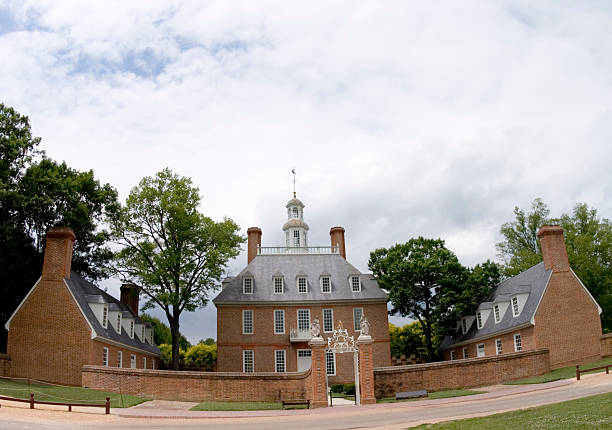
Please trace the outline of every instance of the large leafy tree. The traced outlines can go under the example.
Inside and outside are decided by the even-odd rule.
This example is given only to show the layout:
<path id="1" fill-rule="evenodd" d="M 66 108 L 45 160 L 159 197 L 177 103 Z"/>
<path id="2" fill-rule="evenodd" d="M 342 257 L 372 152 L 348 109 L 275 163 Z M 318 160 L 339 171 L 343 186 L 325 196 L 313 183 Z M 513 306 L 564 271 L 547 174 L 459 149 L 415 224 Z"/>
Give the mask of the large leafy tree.
<path id="1" fill-rule="evenodd" d="M 179 370 L 179 357 L 180 317 L 183 311 L 193 311 L 207 304 L 210 292 L 217 288 L 228 261 L 239 254 L 240 244 L 245 241 L 238 233 L 239 228 L 233 221 L 227 218 L 217 223 L 199 212 L 200 197 L 198 189 L 193 186 L 189 178 L 180 177 L 167 168 L 152 177 L 145 177 L 131 192 L 116 218 L 111 219 L 114 240 L 124 248 L 116 254 L 114 268 L 125 279 L 137 283 L 148 299 L 144 307 L 158 306 L 166 313 L 172 336 L 172 368 Z"/>
<path id="2" fill-rule="evenodd" d="M 569 261 L 572 268 L 598 302 L 602 308 L 602 326 L 605 332 L 612 331 L 612 223 L 607 219 L 599 217 L 597 210 L 583 203 L 575 205 L 571 214 L 563 214 L 558 218 L 548 218 L 549 210 L 540 198 L 532 203 L 531 211 L 527 213 L 515 207 L 515 221 L 504 224 L 501 229 L 503 240 L 497 246 L 500 256 L 505 263 L 504 271 L 507 276 L 512 276 L 542 261 L 541 253 L 538 242 L 517 241 L 516 236 L 536 237 L 539 227 L 545 224 L 559 224 L 563 228 Z"/>

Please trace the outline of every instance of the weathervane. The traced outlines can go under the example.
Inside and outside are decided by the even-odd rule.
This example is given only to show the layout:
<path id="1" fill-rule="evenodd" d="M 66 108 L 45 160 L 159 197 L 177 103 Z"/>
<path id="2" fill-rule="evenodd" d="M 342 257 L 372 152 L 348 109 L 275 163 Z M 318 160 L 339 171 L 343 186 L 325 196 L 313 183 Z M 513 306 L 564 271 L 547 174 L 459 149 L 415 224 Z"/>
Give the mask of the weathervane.
<path id="1" fill-rule="evenodd" d="M 296 181 L 295 174 L 296 176 L 295 168 L 293 168 L 291 172 L 293 175 L 293 181 L 292 179 L 293 185 L 293 195 L 295 199 L 296 197 Z"/>

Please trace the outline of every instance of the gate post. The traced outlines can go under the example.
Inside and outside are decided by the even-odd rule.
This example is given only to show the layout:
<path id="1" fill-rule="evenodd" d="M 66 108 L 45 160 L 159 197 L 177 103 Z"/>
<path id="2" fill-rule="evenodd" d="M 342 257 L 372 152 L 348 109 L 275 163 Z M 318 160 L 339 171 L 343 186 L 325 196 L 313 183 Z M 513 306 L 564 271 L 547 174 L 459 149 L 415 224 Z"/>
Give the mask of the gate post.
<path id="1" fill-rule="evenodd" d="M 320 336 L 312 338 L 309 342 L 309 346 L 311 347 L 312 362 L 311 369 L 311 378 L 312 408 L 328 407 L 326 375 L 326 368 L 325 349 L 326 345 L 325 340 Z"/>
<path id="2" fill-rule="evenodd" d="M 373 340 L 371 336 L 367 335 L 360 335 L 356 342 L 359 346 L 359 380 L 361 404 L 371 404 L 376 403 L 374 388 L 373 355 Z"/>

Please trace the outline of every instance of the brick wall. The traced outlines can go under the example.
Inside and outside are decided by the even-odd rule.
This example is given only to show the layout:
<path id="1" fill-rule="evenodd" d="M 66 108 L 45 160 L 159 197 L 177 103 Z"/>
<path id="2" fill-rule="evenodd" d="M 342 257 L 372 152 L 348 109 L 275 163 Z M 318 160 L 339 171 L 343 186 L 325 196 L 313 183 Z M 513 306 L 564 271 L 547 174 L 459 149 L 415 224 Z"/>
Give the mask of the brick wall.
<path id="1" fill-rule="evenodd" d="M 607 357 L 611 355 L 612 355 L 612 333 L 607 333 L 609 334 L 602 335 L 600 338 L 601 357 Z"/>
<path id="2" fill-rule="evenodd" d="M 449 349 L 444 351 L 444 360 L 450 360 L 450 352 L 455 350 L 455 359 L 463 359 L 463 348 L 466 347 L 468 354 L 468 358 L 477 358 L 477 344 L 484 344 L 485 357 L 497 355 L 496 348 L 496 340 L 501 338 L 502 344 L 502 354 L 511 353 L 515 352 L 514 337 L 515 334 L 521 334 L 521 339 L 522 351 L 532 350 L 536 348 L 534 336 L 534 328 L 532 326 L 500 335 L 495 335 L 490 338 L 474 342 L 454 348 Z"/>
<path id="3" fill-rule="evenodd" d="M 311 370 L 300 373 L 248 373 L 210 372 L 188 372 L 133 369 L 121 369 L 98 366 L 84 366 L 82 370 L 82 386 L 104 391 L 119 392 L 157 399 L 193 401 L 277 401 L 281 399 L 300 398 L 311 398 L 310 389 Z"/>
<path id="4" fill-rule="evenodd" d="M 290 328 L 297 327 L 297 309 L 310 309 L 311 320 L 318 316 L 323 331 L 322 309 L 333 309 L 334 329 L 340 320 L 349 333 L 357 338 L 359 334 L 353 331 L 353 307 L 361 307 L 371 326 L 370 333 L 374 340 L 374 362 L 376 366 L 390 366 L 390 349 L 387 310 L 385 303 L 375 304 L 296 306 L 217 306 L 217 315 L 218 352 L 217 369 L 221 372 L 242 372 L 242 351 L 246 349 L 254 349 L 255 359 L 255 372 L 274 372 L 274 350 L 284 349 L 286 352 L 287 372 L 297 372 L 297 349 L 310 349 L 307 343 L 290 342 Z M 351 354 L 338 354 L 337 359 L 337 374 L 329 378 L 330 383 L 354 382 L 353 358 Z M 242 335 L 242 310 L 253 309 L 254 322 L 253 335 Z M 274 334 L 274 318 L 273 311 L 279 309 L 285 310 L 285 334 Z M 332 333 L 321 333 L 324 338 L 329 337 Z"/>
<path id="5" fill-rule="evenodd" d="M 539 349 L 530 351 L 480 358 L 405 366 L 397 366 L 374 369 L 376 398 L 394 396 L 396 392 L 411 391 L 423 389 L 434 391 L 472 387 L 496 384 L 516 379 L 535 376 L 550 371 L 550 362 L 548 349 Z"/>
<path id="6" fill-rule="evenodd" d="M 6 354 L 4 354 L 0 353 L 0 376 L 9 376 L 10 374 L 10 366 L 11 362 L 10 357 Z"/>
<path id="7" fill-rule="evenodd" d="M 602 331 L 600 318 L 596 305 L 571 271 L 562 272 L 553 272 L 550 280 L 535 316 L 535 339 L 537 348 L 546 348 L 550 350 L 550 357 L 551 367 L 555 368 L 599 359 L 601 352 L 600 338 Z"/>

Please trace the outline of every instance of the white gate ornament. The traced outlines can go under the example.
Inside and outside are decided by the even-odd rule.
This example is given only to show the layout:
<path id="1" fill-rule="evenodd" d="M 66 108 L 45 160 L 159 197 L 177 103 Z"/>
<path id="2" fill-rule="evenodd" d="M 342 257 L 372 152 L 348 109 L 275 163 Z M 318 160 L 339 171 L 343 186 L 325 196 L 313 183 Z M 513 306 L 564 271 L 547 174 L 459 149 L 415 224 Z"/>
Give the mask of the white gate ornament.
<path id="1" fill-rule="evenodd" d="M 355 343 L 354 336 L 349 336 L 347 329 L 344 328 L 341 321 L 339 321 L 338 327 L 334 332 L 332 336 L 328 338 L 326 351 L 337 353 L 344 353 L 353 352 L 354 356 L 355 389 L 355 396 L 357 406 L 361 405 L 359 379 L 359 368 L 358 349 Z"/>

